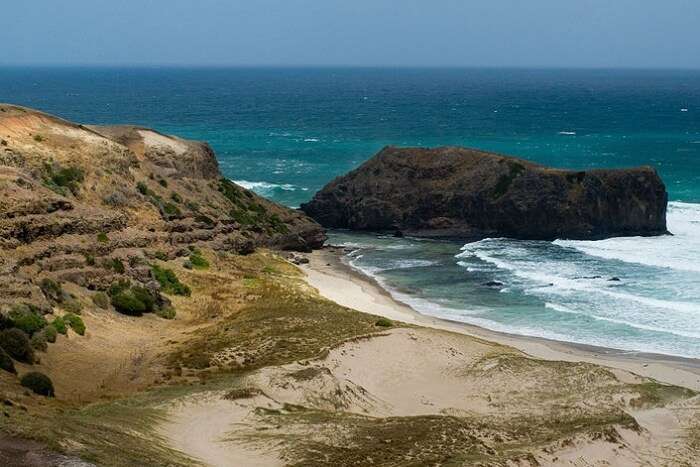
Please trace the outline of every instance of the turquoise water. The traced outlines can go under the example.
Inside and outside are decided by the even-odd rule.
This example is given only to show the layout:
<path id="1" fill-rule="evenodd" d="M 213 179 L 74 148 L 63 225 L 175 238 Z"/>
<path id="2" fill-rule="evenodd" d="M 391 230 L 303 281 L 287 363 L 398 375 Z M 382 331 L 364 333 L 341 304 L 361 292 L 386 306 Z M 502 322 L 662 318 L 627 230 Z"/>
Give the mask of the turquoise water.
<path id="1" fill-rule="evenodd" d="M 676 236 L 647 239 L 613 239 L 596 242 L 523 242 L 493 238 L 469 245 L 335 233 L 333 242 L 356 246 L 352 264 L 382 281 L 388 288 L 424 312 L 478 324 L 494 329 L 632 350 L 700 357 L 700 71 L 429 69 L 236 69 L 0 68 L 0 100 L 30 106 L 83 123 L 134 123 L 181 136 L 209 141 L 216 151 L 224 174 L 264 195 L 291 206 L 297 206 L 334 177 L 357 166 L 385 145 L 463 145 L 513 154 L 554 166 L 578 169 L 648 164 L 656 168 L 666 183 L 670 195 L 669 228 Z M 484 286 L 489 281 L 502 282 L 501 286 Z"/>

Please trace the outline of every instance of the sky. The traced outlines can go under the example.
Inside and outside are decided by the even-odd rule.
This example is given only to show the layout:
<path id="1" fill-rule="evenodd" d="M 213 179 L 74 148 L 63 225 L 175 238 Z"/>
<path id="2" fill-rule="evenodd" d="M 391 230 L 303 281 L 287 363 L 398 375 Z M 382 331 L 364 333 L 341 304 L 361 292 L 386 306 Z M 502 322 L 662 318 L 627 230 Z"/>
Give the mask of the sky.
<path id="1" fill-rule="evenodd" d="M 689 0 L 277 0 L 0 0 L 0 64 L 105 65 L 298 66 L 438 66 L 700 68 L 700 0 Z"/>

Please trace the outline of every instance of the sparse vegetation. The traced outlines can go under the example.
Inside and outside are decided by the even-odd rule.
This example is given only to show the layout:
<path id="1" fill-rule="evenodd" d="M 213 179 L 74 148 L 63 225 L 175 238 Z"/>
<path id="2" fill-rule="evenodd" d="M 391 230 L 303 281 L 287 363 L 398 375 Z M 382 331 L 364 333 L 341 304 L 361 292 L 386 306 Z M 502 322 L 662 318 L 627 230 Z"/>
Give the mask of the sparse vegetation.
<path id="1" fill-rule="evenodd" d="M 375 326 L 382 327 L 391 327 L 393 326 L 393 322 L 387 318 L 383 317 L 381 317 L 375 322 Z"/>
<path id="2" fill-rule="evenodd" d="M 69 325 L 74 332 L 81 336 L 85 334 L 86 327 L 81 317 L 75 314 L 71 313 L 67 313 L 67 314 L 63 316 L 64 322 Z"/>
<path id="3" fill-rule="evenodd" d="M 106 233 L 102 232 L 99 232 L 97 236 L 97 241 L 101 243 L 106 243 L 110 240 L 109 239 Z"/>
<path id="4" fill-rule="evenodd" d="M 99 308 L 104 309 L 108 309 L 109 307 L 109 297 L 103 292 L 97 292 L 92 296 L 92 300 L 95 305 Z"/>
<path id="5" fill-rule="evenodd" d="M 176 315 L 176 313 L 175 309 L 171 306 L 168 306 L 164 307 L 160 307 L 155 310 L 156 315 L 162 318 L 170 320 L 170 319 L 174 319 Z"/>
<path id="6" fill-rule="evenodd" d="M 37 142 L 42 142 L 44 140 L 43 136 L 39 134 L 35 134 L 33 137 L 33 140 Z"/>
<path id="7" fill-rule="evenodd" d="M 76 298 L 71 297 L 71 298 L 64 300 L 61 304 L 61 308 L 65 311 L 71 313 L 78 314 L 82 312 L 83 306 L 81 302 Z"/>
<path id="8" fill-rule="evenodd" d="M 508 174 L 501 175 L 498 180 L 494 188 L 494 194 L 496 197 L 500 197 L 504 195 L 509 189 L 514 179 L 526 170 L 524 166 L 517 162 L 512 161 L 508 161 Z"/>
<path id="9" fill-rule="evenodd" d="M 180 282 L 175 273 L 171 269 L 163 268 L 157 265 L 152 265 L 151 269 L 154 277 L 160 283 L 163 292 L 175 295 L 188 296 L 191 294 L 190 288 L 186 285 Z"/>
<path id="10" fill-rule="evenodd" d="M 46 326 L 47 322 L 45 318 L 34 311 L 28 306 L 24 304 L 16 304 L 9 313 L 9 318 L 12 326 L 22 330 L 28 335 L 32 335 Z"/>
<path id="11" fill-rule="evenodd" d="M 63 291 L 61 285 L 55 281 L 49 278 L 45 278 L 40 281 L 39 286 L 46 298 L 53 302 L 59 302 L 63 300 Z"/>
<path id="12" fill-rule="evenodd" d="M 203 270 L 208 269 L 210 265 L 208 261 L 203 257 L 199 251 L 195 251 L 190 255 L 189 260 L 193 268 L 196 269 Z"/>
<path id="13" fill-rule="evenodd" d="M 0 369 L 11 373 L 16 374 L 16 370 L 14 364 L 14 363 L 8 353 L 0 346 Z"/>
<path id="14" fill-rule="evenodd" d="M 124 274 L 125 272 L 125 267 L 121 259 L 117 258 L 112 258 L 106 261 L 106 268 L 114 270 L 116 273 L 120 274 Z"/>
<path id="15" fill-rule="evenodd" d="M 63 317 L 58 316 L 60 317 L 57 317 L 52 321 L 51 326 L 59 333 L 65 335 L 67 334 L 67 327 Z"/>
<path id="16" fill-rule="evenodd" d="M 44 335 L 48 343 L 55 343 L 57 339 L 57 335 L 58 333 L 55 326 L 53 324 L 49 324 L 41 331 Z"/>
<path id="17" fill-rule="evenodd" d="M 151 193 L 148 187 L 144 182 L 141 181 L 136 184 L 137 191 L 143 195 L 147 195 L 151 194 Z"/>
<path id="18" fill-rule="evenodd" d="M 11 328 L 0 331 L 0 347 L 5 350 L 9 356 L 18 361 L 31 364 L 34 362 L 34 353 L 28 335 L 23 331 L 17 328 Z"/>
<path id="19" fill-rule="evenodd" d="M 36 394 L 48 397 L 54 397 L 55 393 L 53 384 L 50 378 L 44 374 L 39 372 L 31 372 L 24 375 L 21 379 L 21 385 L 28 388 Z"/>
<path id="20" fill-rule="evenodd" d="M 77 167 L 61 167 L 56 163 L 46 163 L 44 167 L 44 175 L 43 182 L 45 186 L 55 192 L 64 196 L 69 192 L 65 190 L 69 190 L 72 194 L 77 196 L 80 189 L 80 185 L 84 180 L 84 174 L 83 170 Z"/>
<path id="21" fill-rule="evenodd" d="M 171 192 L 170 198 L 173 202 L 178 203 L 182 203 L 183 201 L 182 197 L 176 192 Z"/>
<path id="22" fill-rule="evenodd" d="M 30 339 L 30 343 L 33 349 L 37 351 L 46 352 L 48 348 L 48 342 L 44 333 L 42 332 L 38 332 L 32 335 Z"/>
<path id="23" fill-rule="evenodd" d="M 159 250 L 154 253 L 154 257 L 159 260 L 163 261 L 167 261 L 168 259 L 168 255 L 164 252 Z"/>

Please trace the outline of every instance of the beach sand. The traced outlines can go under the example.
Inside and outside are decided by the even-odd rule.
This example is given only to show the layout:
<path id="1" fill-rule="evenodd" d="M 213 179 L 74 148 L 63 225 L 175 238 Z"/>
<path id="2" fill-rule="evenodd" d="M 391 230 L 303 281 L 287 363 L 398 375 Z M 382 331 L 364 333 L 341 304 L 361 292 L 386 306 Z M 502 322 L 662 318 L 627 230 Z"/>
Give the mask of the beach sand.
<path id="1" fill-rule="evenodd" d="M 309 254 L 309 263 L 301 266 L 307 276 L 308 283 L 317 289 L 321 295 L 341 305 L 368 313 L 384 316 L 390 319 L 417 325 L 460 333 L 513 347 L 533 357 L 552 361 L 585 362 L 627 371 L 665 383 L 681 386 L 700 391 L 700 360 L 654 354 L 634 352 L 562 342 L 541 338 L 515 335 L 497 332 L 476 326 L 428 316 L 419 313 L 409 306 L 395 299 L 373 279 L 354 269 L 345 262 L 343 249 L 334 247 L 328 247 Z"/>

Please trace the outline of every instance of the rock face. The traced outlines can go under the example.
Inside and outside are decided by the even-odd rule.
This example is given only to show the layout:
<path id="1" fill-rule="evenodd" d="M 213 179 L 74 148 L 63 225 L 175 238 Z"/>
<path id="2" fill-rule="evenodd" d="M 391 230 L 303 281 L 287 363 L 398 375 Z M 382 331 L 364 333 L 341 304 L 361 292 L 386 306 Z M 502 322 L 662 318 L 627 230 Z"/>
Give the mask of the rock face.
<path id="1" fill-rule="evenodd" d="M 447 147 L 432 149 L 386 147 L 371 159 L 355 170 L 334 180 L 317 193 L 310 202 L 302 206 L 302 210 L 326 227 L 378 231 L 392 231 L 416 236 L 476 239 L 501 236 L 522 239 L 552 240 L 557 238 L 580 239 L 599 239 L 616 236 L 648 236 L 668 233 L 666 227 L 667 194 L 663 182 L 651 167 L 573 171 L 554 169 L 519 159 L 465 148 Z"/>
<path id="2" fill-rule="evenodd" d="M 187 255 L 192 248 L 245 253 L 258 246 L 305 251 L 321 246 L 325 240 L 324 229 L 306 215 L 268 201 L 222 177 L 213 150 L 206 144 L 164 135 L 149 129 L 130 126 L 101 127 L 77 125 L 37 111 L 12 105 L 0 104 L 0 315 L 6 307 L 22 302 L 48 312 L 51 308 L 36 284 L 45 278 L 94 290 L 102 290 L 114 281 L 124 277 L 137 282 L 148 282 L 143 266 L 157 257 L 173 258 Z M 112 267 L 118 260 L 120 265 L 116 271 Z"/>

